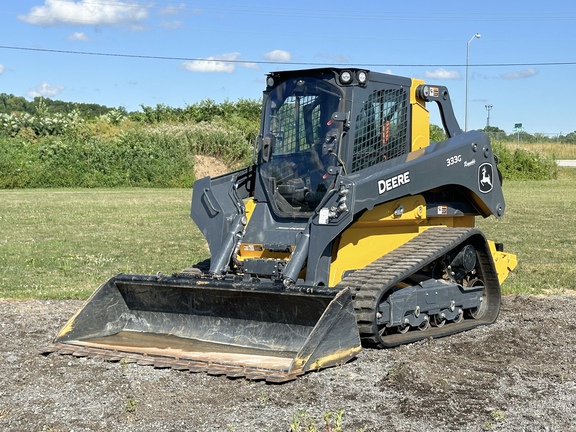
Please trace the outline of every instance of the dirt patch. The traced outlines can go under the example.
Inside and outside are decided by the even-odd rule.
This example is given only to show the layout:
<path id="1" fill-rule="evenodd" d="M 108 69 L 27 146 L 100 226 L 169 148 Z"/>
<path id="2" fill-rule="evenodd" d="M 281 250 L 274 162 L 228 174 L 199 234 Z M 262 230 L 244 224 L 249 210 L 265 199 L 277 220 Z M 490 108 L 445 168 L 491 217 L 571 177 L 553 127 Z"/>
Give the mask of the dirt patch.
<path id="1" fill-rule="evenodd" d="M 218 159 L 213 157 L 200 155 L 196 155 L 195 157 L 194 165 L 195 177 L 198 179 L 206 177 L 206 176 L 215 177 L 229 172 L 231 169 Z"/>
<path id="2" fill-rule="evenodd" d="M 502 312 L 496 324 L 446 338 L 421 342 L 389 350 L 364 349 L 356 360 L 342 366 L 308 374 L 295 381 L 279 385 L 140 366 L 54 355 L 39 355 L 39 348 L 49 342 L 63 324 L 82 304 L 77 301 L 0 301 L 0 381 L 0 430 L 21 431 L 151 431 L 288 431 L 294 415 L 303 410 L 321 426 L 323 413 L 344 410 L 343 431 L 399 431 L 416 430 L 439 431 L 576 431 L 576 296 L 564 295 L 545 297 L 516 296 L 504 298 Z"/>

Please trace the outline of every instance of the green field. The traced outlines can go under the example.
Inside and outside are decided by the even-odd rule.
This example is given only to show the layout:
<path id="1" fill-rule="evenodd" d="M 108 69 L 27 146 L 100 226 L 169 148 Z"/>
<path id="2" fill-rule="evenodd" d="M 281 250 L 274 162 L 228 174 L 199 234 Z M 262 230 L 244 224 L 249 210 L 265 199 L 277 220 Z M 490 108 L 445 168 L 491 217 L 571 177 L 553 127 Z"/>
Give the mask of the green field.
<path id="1" fill-rule="evenodd" d="M 203 237 L 189 218 L 190 191 L 185 189 L 31 189 L 27 190 L 0 190 L 0 229 L 0 298 L 18 298 L 83 299 L 109 277 L 120 272 L 153 274 L 159 271 L 169 274 L 209 256 Z M 519 267 L 503 286 L 505 293 L 547 294 L 576 289 L 576 169 L 561 169 L 558 180 L 541 181 L 505 182 L 504 188 L 507 204 L 506 214 L 500 221 L 493 218 L 478 221 L 479 226 L 490 239 L 505 243 L 505 250 L 518 255 Z"/>
<path id="2" fill-rule="evenodd" d="M 85 298 L 107 278 L 120 272 L 154 274 L 159 271 L 169 273 L 180 270 L 208 255 L 202 236 L 189 217 L 190 190 L 181 189 L 135 189 L 117 190 L 67 189 L 0 190 L 0 229 L 2 233 L 0 263 L 0 297 L 27 298 Z"/>
<path id="3" fill-rule="evenodd" d="M 478 221 L 478 225 L 489 238 L 504 242 L 505 250 L 517 254 L 519 263 L 517 270 L 505 283 L 503 287 L 505 293 L 516 293 L 539 294 L 557 293 L 576 289 L 576 168 L 564 168 L 559 170 L 558 180 L 505 182 L 503 187 L 507 206 L 505 215 L 500 221 L 493 218 Z"/>

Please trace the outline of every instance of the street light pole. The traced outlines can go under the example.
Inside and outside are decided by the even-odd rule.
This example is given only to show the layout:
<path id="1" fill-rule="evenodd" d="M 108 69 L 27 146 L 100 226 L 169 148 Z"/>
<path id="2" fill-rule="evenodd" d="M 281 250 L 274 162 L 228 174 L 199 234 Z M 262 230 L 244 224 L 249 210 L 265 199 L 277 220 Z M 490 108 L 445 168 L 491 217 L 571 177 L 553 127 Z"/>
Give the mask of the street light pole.
<path id="1" fill-rule="evenodd" d="M 493 105 L 489 104 L 488 103 L 485 107 L 487 111 L 487 120 L 486 127 L 489 128 L 490 126 L 490 110 L 492 109 Z"/>
<path id="2" fill-rule="evenodd" d="M 472 36 L 472 38 L 467 42 L 466 61 L 466 73 L 465 82 L 466 90 L 465 113 L 465 131 L 469 130 L 468 129 L 468 91 L 469 69 L 469 47 L 472 40 L 476 38 L 480 38 L 482 36 L 478 33 L 477 33 Z"/>

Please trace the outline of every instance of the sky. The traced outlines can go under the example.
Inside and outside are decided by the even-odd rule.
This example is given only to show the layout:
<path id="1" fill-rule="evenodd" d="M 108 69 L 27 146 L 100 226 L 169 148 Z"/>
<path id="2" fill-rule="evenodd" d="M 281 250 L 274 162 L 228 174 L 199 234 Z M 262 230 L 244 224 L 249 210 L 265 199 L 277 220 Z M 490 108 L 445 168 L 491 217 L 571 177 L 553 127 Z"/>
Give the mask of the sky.
<path id="1" fill-rule="evenodd" d="M 71 102 L 93 103 L 135 111 L 144 106 L 164 105 L 182 107 L 208 99 L 218 102 L 261 98 L 266 74 L 273 71 L 327 67 L 356 67 L 424 80 L 428 83 L 448 86 L 457 118 L 462 128 L 479 129 L 489 124 L 510 133 L 519 122 L 526 132 L 554 136 L 576 131 L 576 112 L 570 91 L 576 87 L 572 81 L 576 75 L 576 3 L 572 0 L 550 0 L 546 2 L 504 1 L 421 0 L 403 1 L 367 0 L 363 2 L 311 0 L 272 1 L 256 0 L 233 2 L 181 0 L 3 0 L 0 12 L 0 92 L 32 99 L 39 96 Z M 432 123 L 441 125 L 435 106 L 429 105 Z"/>

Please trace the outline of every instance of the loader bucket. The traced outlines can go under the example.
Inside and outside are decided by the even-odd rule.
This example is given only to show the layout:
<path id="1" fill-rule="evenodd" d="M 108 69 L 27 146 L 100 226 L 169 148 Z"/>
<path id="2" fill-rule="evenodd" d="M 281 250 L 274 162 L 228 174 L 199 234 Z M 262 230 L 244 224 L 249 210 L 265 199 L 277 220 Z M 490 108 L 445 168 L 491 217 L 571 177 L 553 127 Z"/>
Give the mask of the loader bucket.
<path id="1" fill-rule="evenodd" d="M 45 351 L 100 358 L 104 360 L 129 362 L 212 374 L 280 382 L 291 380 L 308 371 L 346 363 L 360 351 L 360 340 L 349 290 L 293 289 L 289 291 L 277 285 L 230 280 L 224 281 L 190 277 L 163 277 L 120 274 L 110 279 L 97 290 L 68 322 Z"/>

